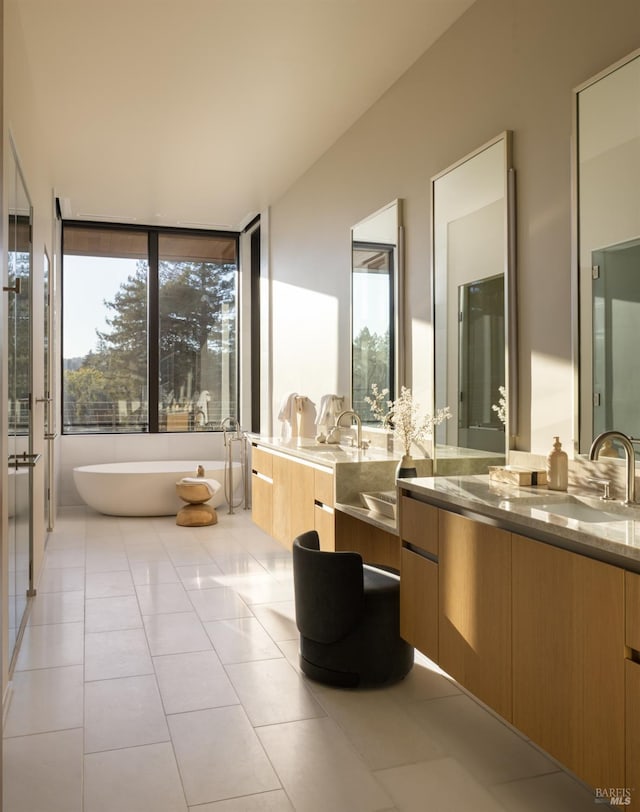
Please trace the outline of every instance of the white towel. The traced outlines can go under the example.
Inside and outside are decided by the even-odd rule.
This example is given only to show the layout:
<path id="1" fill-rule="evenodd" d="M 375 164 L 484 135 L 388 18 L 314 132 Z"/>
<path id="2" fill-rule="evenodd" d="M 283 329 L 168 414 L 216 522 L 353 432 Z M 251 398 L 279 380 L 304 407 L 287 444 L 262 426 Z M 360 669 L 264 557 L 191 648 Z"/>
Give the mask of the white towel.
<path id="1" fill-rule="evenodd" d="M 283 398 L 278 415 L 278 419 L 283 423 L 281 436 L 284 441 L 297 436 L 298 424 L 296 406 L 296 399 L 299 395 L 295 392 L 287 395 Z"/>
<path id="2" fill-rule="evenodd" d="M 194 484 L 200 484 L 206 487 L 211 497 L 219 491 L 222 486 L 221 483 L 214 479 L 199 477 L 188 476 L 179 480 L 179 484 L 185 484 L 189 485 Z"/>
<path id="3" fill-rule="evenodd" d="M 335 394 L 327 394 L 322 396 L 321 400 L 319 413 L 316 421 L 316 425 L 328 428 L 333 427 L 338 414 L 343 410 L 344 397 L 339 396 Z"/>
<path id="4" fill-rule="evenodd" d="M 316 411 L 315 404 L 306 396 L 298 396 L 296 399 L 297 423 L 297 430 L 298 436 L 311 438 L 316 436 Z"/>

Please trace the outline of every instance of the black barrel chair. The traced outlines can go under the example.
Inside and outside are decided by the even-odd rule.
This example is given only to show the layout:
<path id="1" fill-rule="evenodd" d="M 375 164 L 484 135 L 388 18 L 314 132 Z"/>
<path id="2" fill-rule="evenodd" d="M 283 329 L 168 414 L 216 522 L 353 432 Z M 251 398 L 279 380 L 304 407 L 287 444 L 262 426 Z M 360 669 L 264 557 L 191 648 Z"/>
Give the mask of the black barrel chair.
<path id="1" fill-rule="evenodd" d="M 413 666 L 414 648 L 400 637 L 399 628 L 400 583 L 398 576 L 363 564 L 362 558 L 357 552 L 336 552 L 320 551 L 318 532 L 312 530 L 297 537 L 293 544 L 293 562 L 296 620 L 300 636 L 300 668 L 308 677 L 323 683 L 346 687 L 382 685 L 402 679 Z"/>

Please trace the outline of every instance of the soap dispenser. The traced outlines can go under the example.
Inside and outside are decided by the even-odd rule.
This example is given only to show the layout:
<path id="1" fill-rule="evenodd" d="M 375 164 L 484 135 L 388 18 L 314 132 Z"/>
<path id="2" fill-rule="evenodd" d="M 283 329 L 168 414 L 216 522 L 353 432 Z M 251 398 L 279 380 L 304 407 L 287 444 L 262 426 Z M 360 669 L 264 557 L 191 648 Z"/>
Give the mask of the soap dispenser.
<path id="1" fill-rule="evenodd" d="M 546 468 L 547 472 L 547 484 L 549 489 L 561 491 L 566 491 L 568 486 L 568 455 L 563 450 L 558 436 L 555 436 L 553 448 L 548 455 Z"/>

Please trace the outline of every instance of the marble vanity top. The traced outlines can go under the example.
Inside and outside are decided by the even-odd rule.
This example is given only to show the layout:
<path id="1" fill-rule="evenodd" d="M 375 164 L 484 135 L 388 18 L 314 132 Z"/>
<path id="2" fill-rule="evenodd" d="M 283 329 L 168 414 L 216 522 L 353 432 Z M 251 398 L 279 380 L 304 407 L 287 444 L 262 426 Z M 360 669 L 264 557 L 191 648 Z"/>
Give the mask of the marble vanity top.
<path id="1" fill-rule="evenodd" d="M 318 443 L 314 438 L 298 438 L 287 440 L 271 437 L 265 437 L 258 435 L 249 435 L 250 442 L 252 442 L 303 460 L 328 467 L 333 468 L 339 463 L 359 463 L 375 461 L 399 462 L 399 456 L 377 447 L 371 446 L 366 450 L 352 447 L 345 443 L 339 444 Z"/>
<path id="2" fill-rule="evenodd" d="M 518 487 L 490 481 L 486 474 L 455 477 L 427 477 L 402 480 L 401 488 L 421 495 L 428 501 L 440 507 L 460 512 L 468 511 L 479 517 L 488 517 L 507 529 L 610 563 L 640 572 L 640 506 L 625 506 L 616 501 L 602 501 L 594 492 L 571 488 L 566 492 L 553 491 L 543 487 Z"/>

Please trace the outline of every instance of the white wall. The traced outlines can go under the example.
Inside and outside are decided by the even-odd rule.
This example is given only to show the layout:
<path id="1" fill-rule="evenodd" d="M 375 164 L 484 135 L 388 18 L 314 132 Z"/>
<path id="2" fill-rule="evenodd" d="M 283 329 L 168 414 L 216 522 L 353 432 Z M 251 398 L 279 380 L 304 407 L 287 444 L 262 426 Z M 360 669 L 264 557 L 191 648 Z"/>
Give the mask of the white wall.
<path id="1" fill-rule="evenodd" d="M 514 130 L 514 164 L 517 172 L 519 429 L 518 448 L 546 454 L 555 433 L 569 446 L 573 431 L 573 382 L 571 332 L 571 148 L 573 88 L 639 46 L 640 4 L 635 0 L 586 3 L 582 0 L 480 0 L 271 208 L 270 253 L 273 305 L 272 358 L 274 407 L 288 391 L 296 390 L 316 400 L 325 392 L 348 394 L 350 387 L 349 317 L 350 227 L 396 197 L 404 199 L 406 264 L 406 330 L 408 378 L 420 401 L 428 403 L 431 396 L 430 178 L 504 130 Z"/>

